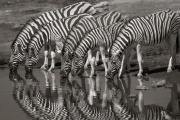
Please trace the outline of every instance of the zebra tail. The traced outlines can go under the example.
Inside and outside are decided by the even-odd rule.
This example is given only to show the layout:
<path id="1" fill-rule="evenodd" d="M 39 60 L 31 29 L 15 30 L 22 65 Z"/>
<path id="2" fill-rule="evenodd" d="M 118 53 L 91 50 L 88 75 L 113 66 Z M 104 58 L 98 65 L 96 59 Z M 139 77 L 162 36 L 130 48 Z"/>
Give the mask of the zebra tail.
<path id="1" fill-rule="evenodd" d="M 180 51 L 180 31 L 179 29 L 178 34 L 176 40 L 176 53 L 179 53 Z"/>

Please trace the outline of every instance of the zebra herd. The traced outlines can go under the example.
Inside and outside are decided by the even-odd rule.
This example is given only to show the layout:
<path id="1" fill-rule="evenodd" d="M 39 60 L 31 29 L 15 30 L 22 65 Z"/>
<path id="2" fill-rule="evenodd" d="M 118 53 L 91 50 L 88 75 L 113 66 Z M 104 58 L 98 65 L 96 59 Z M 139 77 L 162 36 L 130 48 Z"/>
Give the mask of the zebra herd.
<path id="1" fill-rule="evenodd" d="M 19 33 L 16 38 L 11 47 L 11 55 L 9 65 L 11 71 L 17 71 L 18 66 L 23 60 L 25 57 L 25 70 L 31 73 L 33 68 L 39 60 L 38 54 L 42 47 L 45 46 L 44 56 L 45 55 L 44 63 L 41 69 L 47 69 L 48 63 L 48 51 L 51 47 L 51 57 L 52 59 L 49 71 L 53 70 L 55 62 L 54 59 L 56 50 L 61 56 L 61 69 L 60 73 L 62 77 L 67 77 L 70 72 L 74 76 L 82 72 L 83 68 L 87 68 L 87 64 L 90 63 L 91 67 L 91 71 L 90 78 L 94 75 L 94 68 L 97 63 L 97 59 L 92 53 L 92 51 L 100 51 L 104 67 L 105 67 L 105 76 L 112 79 L 116 73 L 120 77 L 124 74 L 127 67 L 128 72 L 130 68 L 129 61 L 130 50 L 136 46 L 138 63 L 139 65 L 139 71 L 138 76 L 143 76 L 142 57 L 142 53 L 141 46 L 155 45 L 163 41 L 167 42 L 170 48 L 170 57 L 167 72 L 171 72 L 173 70 L 176 63 L 176 49 L 179 50 L 179 41 L 178 37 L 180 25 L 180 15 L 177 11 L 173 11 L 169 9 L 160 11 L 144 16 L 130 19 L 128 16 L 116 11 L 111 11 L 98 15 L 99 12 L 103 12 L 105 8 L 109 3 L 105 1 L 92 6 L 89 2 L 81 2 L 70 5 L 61 9 L 44 13 L 39 16 L 29 20 Z M 105 53 L 107 50 L 109 54 L 107 57 Z"/>

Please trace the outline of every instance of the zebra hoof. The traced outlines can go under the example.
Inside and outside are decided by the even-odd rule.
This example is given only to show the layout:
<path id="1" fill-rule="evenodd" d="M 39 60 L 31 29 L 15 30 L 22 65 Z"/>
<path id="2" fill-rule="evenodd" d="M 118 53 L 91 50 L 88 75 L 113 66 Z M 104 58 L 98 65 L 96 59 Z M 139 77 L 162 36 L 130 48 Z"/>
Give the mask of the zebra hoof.
<path id="1" fill-rule="evenodd" d="M 167 73 L 169 73 L 175 70 L 175 67 L 172 67 L 167 69 Z"/>
<path id="2" fill-rule="evenodd" d="M 172 69 L 168 69 L 167 72 L 167 73 L 171 73 L 173 70 Z"/>

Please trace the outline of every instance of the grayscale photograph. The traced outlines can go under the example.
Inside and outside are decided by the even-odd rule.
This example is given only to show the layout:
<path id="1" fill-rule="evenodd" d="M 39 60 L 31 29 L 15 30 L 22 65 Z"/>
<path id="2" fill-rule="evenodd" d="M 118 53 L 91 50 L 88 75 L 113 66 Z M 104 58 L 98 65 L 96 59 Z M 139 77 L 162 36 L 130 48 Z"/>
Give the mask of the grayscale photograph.
<path id="1" fill-rule="evenodd" d="M 0 78 L 1 82 L 0 87 L 0 120 L 180 120 L 180 0 L 0 0 Z"/>

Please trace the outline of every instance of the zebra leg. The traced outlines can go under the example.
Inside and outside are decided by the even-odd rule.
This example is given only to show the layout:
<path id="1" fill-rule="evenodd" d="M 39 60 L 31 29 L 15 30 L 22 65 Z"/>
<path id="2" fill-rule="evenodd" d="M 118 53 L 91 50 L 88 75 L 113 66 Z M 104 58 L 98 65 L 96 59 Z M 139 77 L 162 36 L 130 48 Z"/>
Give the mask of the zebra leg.
<path id="1" fill-rule="evenodd" d="M 48 71 L 52 71 L 55 67 L 55 55 L 56 57 L 55 51 L 51 51 L 51 66 Z"/>
<path id="2" fill-rule="evenodd" d="M 105 77 L 107 74 L 108 69 L 107 66 L 105 56 L 105 48 L 102 46 L 100 46 L 100 50 L 102 59 L 104 65 L 105 71 Z"/>
<path id="3" fill-rule="evenodd" d="M 121 65 L 118 75 L 118 77 L 121 77 L 119 78 L 123 77 L 123 71 L 125 59 L 125 54 L 123 52 L 123 55 Z"/>
<path id="4" fill-rule="evenodd" d="M 41 67 L 42 70 L 47 70 L 48 64 L 48 51 L 45 46 L 44 57 L 44 63 Z"/>
<path id="5" fill-rule="evenodd" d="M 64 62 L 63 56 L 61 53 L 60 55 L 61 67 L 62 70 Z"/>
<path id="6" fill-rule="evenodd" d="M 92 51 L 90 49 L 88 52 L 88 56 L 86 62 L 84 66 L 84 69 L 87 69 L 88 68 L 88 64 L 90 64 L 92 57 Z"/>
<path id="7" fill-rule="evenodd" d="M 127 57 L 129 57 L 129 53 L 127 52 L 129 52 L 129 48 L 127 48 L 125 52 L 123 54 L 122 60 L 121 67 L 119 71 L 118 77 L 122 77 L 124 75 L 126 66 L 127 66 L 127 62 L 129 58 Z M 129 64 L 129 63 L 128 62 L 128 64 Z"/>
<path id="8" fill-rule="evenodd" d="M 95 72 L 95 57 L 93 57 L 90 62 L 91 66 L 91 72 L 89 77 L 93 77 Z"/>
<path id="9" fill-rule="evenodd" d="M 170 34 L 170 38 L 167 40 L 170 40 L 166 42 L 168 42 L 168 45 L 170 45 L 170 57 L 168 66 L 167 71 L 168 73 L 173 71 L 174 67 L 176 63 L 176 40 L 177 34 Z"/>
<path id="10" fill-rule="evenodd" d="M 89 64 L 90 64 L 89 57 L 89 53 L 88 56 L 86 60 L 86 62 L 84 66 L 84 69 L 87 69 Z"/>
<path id="11" fill-rule="evenodd" d="M 88 59 L 90 62 L 91 68 L 91 72 L 89 77 L 93 77 L 94 76 L 94 72 L 95 68 L 94 69 L 95 65 L 94 66 L 95 62 L 95 57 L 92 57 L 92 50 L 89 50 L 88 53 Z"/>
<path id="12" fill-rule="evenodd" d="M 139 44 L 137 44 L 136 48 L 137 46 L 137 59 L 139 66 L 139 73 L 137 75 L 138 77 L 142 77 L 143 76 L 143 72 L 142 61 L 142 56 L 141 45 Z"/>
<path id="13" fill-rule="evenodd" d="M 99 61 L 99 50 L 98 52 L 97 50 L 96 55 L 96 56 L 95 64 L 96 66 Z"/>

